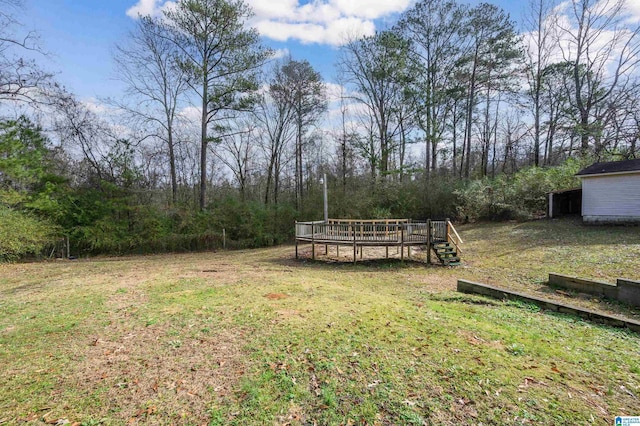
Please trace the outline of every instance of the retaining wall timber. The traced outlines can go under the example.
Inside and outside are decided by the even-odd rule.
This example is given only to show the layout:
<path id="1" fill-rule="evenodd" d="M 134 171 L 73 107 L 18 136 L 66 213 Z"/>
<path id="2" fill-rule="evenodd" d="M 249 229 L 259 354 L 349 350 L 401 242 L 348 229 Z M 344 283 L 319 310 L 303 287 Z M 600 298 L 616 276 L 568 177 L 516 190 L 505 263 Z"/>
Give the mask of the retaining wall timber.
<path id="1" fill-rule="evenodd" d="M 564 289 L 568 289 L 583 293 L 590 294 L 622 302 L 633 306 L 640 307 L 640 282 L 619 278 L 616 284 L 611 284 L 603 282 L 550 273 L 548 283 L 552 286 Z"/>
<path id="2" fill-rule="evenodd" d="M 625 303 L 635 306 L 640 307 L 640 281 L 633 281 L 619 278 L 617 279 L 618 295 L 618 300 Z"/>
<path id="3" fill-rule="evenodd" d="M 578 278 L 576 277 L 550 273 L 548 281 L 549 285 L 565 289 L 573 290 L 582 293 L 590 294 L 602 297 L 606 297 L 612 299 L 618 299 L 618 287 L 614 284 L 597 281 Z"/>
<path id="4" fill-rule="evenodd" d="M 640 333 L 640 321 L 604 314 L 587 309 L 517 292 L 503 288 L 473 282 L 465 280 L 457 280 L 457 289 L 459 292 L 482 295 L 500 299 L 520 300 L 535 304 L 543 309 L 561 313 L 571 314 L 593 322 L 602 324 L 614 327 L 627 328 L 635 332 Z"/>

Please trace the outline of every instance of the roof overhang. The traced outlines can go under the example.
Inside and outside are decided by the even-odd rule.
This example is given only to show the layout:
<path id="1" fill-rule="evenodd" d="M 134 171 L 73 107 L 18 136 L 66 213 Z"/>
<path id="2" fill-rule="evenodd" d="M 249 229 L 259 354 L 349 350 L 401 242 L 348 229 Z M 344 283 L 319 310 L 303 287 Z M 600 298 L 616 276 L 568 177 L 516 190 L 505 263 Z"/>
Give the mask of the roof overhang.
<path id="1" fill-rule="evenodd" d="M 581 178 L 588 178 L 595 177 L 610 176 L 623 175 L 636 174 L 640 174 L 640 170 L 633 170 L 631 171 L 610 172 L 604 173 L 588 174 L 580 175 L 576 175 L 576 177 Z"/>

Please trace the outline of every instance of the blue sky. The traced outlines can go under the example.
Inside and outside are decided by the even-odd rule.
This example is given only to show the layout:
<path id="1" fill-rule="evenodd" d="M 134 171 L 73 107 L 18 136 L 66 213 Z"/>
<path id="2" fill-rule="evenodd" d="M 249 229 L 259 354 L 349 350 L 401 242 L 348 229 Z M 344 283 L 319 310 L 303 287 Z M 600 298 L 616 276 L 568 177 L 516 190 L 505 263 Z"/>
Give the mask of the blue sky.
<path id="1" fill-rule="evenodd" d="M 40 34 L 44 47 L 50 54 L 49 59 L 45 60 L 45 67 L 58 73 L 58 80 L 83 100 L 118 97 L 123 88 L 116 78 L 111 56 L 115 43 L 126 41 L 127 33 L 132 27 L 137 12 L 157 13 L 167 0 L 25 0 L 26 6 L 20 19 L 26 29 L 34 29 Z M 266 44 L 277 50 L 290 53 L 295 60 L 307 59 L 330 83 L 336 79 L 334 65 L 339 47 L 340 32 L 346 31 L 364 34 L 391 25 L 400 12 L 409 8 L 413 0 L 305 0 L 247 0 L 256 11 L 255 25 L 260 31 Z M 519 21 L 525 2 L 502 0 L 493 2 L 508 10 L 514 20 Z M 468 3 L 474 4 L 480 1 L 475 0 Z"/>

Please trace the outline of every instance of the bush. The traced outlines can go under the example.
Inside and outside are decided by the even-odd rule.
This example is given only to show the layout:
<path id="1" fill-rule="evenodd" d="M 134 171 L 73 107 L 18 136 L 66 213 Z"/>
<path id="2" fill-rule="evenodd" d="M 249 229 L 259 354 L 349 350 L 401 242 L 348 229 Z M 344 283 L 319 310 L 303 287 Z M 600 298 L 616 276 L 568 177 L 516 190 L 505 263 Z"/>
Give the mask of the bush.
<path id="1" fill-rule="evenodd" d="M 35 217 L 29 214 L 0 205 L 0 260 L 14 260 L 29 255 L 38 255 L 42 253 L 45 247 L 53 242 L 57 233 L 57 228 L 44 220 Z"/>
<path id="2" fill-rule="evenodd" d="M 502 175 L 494 179 L 486 178 L 469 182 L 466 186 L 455 191 L 457 198 L 457 210 L 459 218 L 466 220 L 491 220 L 530 219 L 545 213 L 547 194 L 552 191 L 579 187 L 579 182 L 575 175 L 584 165 L 575 159 L 570 159 L 558 167 L 548 168 L 531 167 L 522 170 L 512 176 Z"/>

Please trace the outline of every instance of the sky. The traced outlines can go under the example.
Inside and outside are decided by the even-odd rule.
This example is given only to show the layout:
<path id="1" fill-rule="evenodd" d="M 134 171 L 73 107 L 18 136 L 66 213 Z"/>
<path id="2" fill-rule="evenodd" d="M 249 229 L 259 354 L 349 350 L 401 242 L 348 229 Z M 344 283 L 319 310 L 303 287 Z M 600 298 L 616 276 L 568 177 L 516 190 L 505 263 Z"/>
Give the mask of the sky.
<path id="1" fill-rule="evenodd" d="M 128 32 L 132 29 L 138 14 L 155 14 L 172 2 L 165 0 L 25 0 L 25 7 L 18 19 L 23 23 L 23 30 L 34 30 L 39 33 L 48 57 L 41 60 L 47 69 L 57 73 L 57 79 L 69 90 L 85 101 L 92 102 L 109 97 L 116 98 L 122 94 L 123 86 L 118 80 L 113 64 L 112 55 L 115 45 L 126 41 Z M 327 82 L 334 82 L 336 78 L 335 63 L 341 42 L 348 35 L 369 35 L 378 30 L 390 27 L 401 13 L 410 8 L 415 0 L 246 0 L 256 13 L 252 23 L 259 31 L 264 43 L 281 55 L 290 54 L 294 60 L 308 60 Z M 509 0 L 497 0 L 493 2 L 509 12 L 514 20 L 519 20 L 524 8 L 524 2 Z M 470 5 L 480 1 L 471 0 Z"/>
<path id="2" fill-rule="evenodd" d="M 118 81 L 112 58 L 114 47 L 117 43 L 124 43 L 139 14 L 159 14 L 163 8 L 171 7 L 173 0 L 24 0 L 25 8 L 17 17 L 23 25 L 22 31 L 35 30 L 40 35 L 44 49 L 50 54 L 44 59 L 39 59 L 46 69 L 57 73 L 57 79 L 70 91 L 86 102 L 98 102 L 108 97 L 117 98 L 122 95 L 123 85 Z M 340 46 L 346 36 L 369 35 L 393 25 L 401 13 L 409 9 L 416 0 L 244 0 L 253 8 L 255 15 L 251 23 L 260 32 L 263 42 L 282 56 L 288 54 L 295 60 L 307 60 L 329 83 L 336 82 L 335 64 Z M 528 0 L 488 0 L 508 12 L 517 25 L 521 24 Z M 640 21 L 640 0 L 626 0 L 633 15 Z M 478 4 L 482 0 L 466 0 L 471 6 Z"/>

